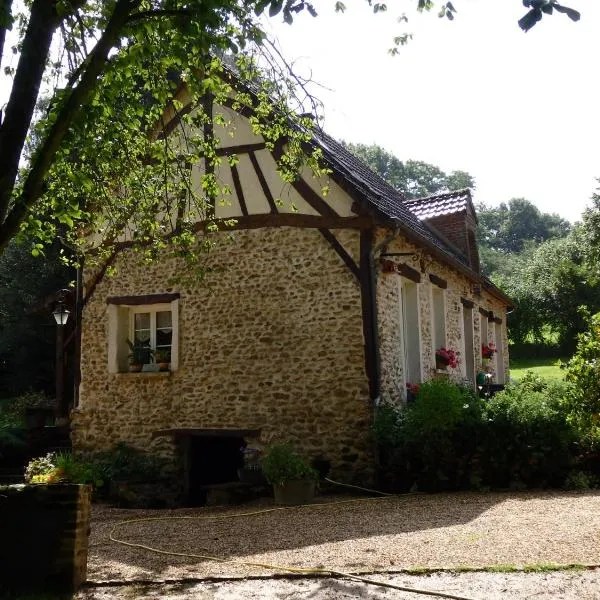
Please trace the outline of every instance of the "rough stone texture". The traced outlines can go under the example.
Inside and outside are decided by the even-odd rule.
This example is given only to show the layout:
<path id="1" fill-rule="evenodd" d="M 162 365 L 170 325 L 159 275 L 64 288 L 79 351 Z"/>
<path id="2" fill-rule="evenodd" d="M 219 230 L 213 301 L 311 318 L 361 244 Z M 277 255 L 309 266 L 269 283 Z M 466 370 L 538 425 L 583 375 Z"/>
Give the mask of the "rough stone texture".
<path id="1" fill-rule="evenodd" d="M 360 286 L 354 275 L 317 230 L 280 228 L 236 232 L 234 243 L 223 241 L 210 259 L 217 272 L 208 283 L 189 288 L 168 283 L 186 265 L 173 259 L 141 267 L 131 254 L 123 254 L 117 263 L 118 275 L 102 280 L 85 310 L 83 320 L 81 406 L 73 413 L 73 447 L 79 451 L 105 449 L 120 441 L 170 457 L 180 468 L 180 453 L 170 438 L 151 439 L 153 431 L 170 428 L 209 428 L 262 429 L 260 444 L 289 440 L 310 457 L 321 453 L 332 461 L 332 476 L 366 482 L 374 466 L 370 430 L 372 411 L 365 368 Z M 106 297 L 151 294 L 179 291 L 179 368 L 169 373 L 108 373 L 108 326 Z M 505 321 L 505 304 L 484 291 L 478 296 L 468 278 L 421 251 L 411 257 L 396 258 L 422 273 L 419 289 L 420 349 L 422 382 L 435 376 L 435 350 L 432 339 L 430 272 L 448 281 L 445 293 L 447 346 L 463 353 L 462 367 L 449 372 L 455 382 L 465 379 L 461 297 L 474 301 L 474 371 L 481 370 L 481 342 L 478 307 L 491 310 Z M 402 404 L 405 397 L 398 274 L 385 274 L 376 264 L 382 400 Z M 359 254 L 359 232 L 348 230 L 335 231 L 336 238 L 357 263 Z M 398 237 L 388 245 L 388 252 L 413 252 L 419 248 Z M 504 372 L 508 377 L 508 345 L 503 321 Z M 391 232 L 379 229 L 376 242 L 380 243 Z M 495 339 L 492 326 L 486 341 Z"/>
<path id="2" fill-rule="evenodd" d="M 475 305 L 473 309 L 473 354 L 476 373 L 482 370 L 481 343 L 492 341 L 503 346 L 503 367 L 506 381 L 509 375 L 508 352 L 508 341 L 506 333 L 506 305 L 485 290 L 478 294 L 474 293 L 472 281 L 452 268 L 434 259 L 426 253 L 418 251 L 418 247 L 399 236 L 389 243 L 387 252 L 418 252 L 413 256 L 395 257 L 394 262 L 403 262 L 422 273 L 419 287 L 420 337 L 420 349 L 412 349 L 421 355 L 422 382 L 435 377 L 435 350 L 432 339 L 431 300 L 431 289 L 433 285 L 429 280 L 429 273 L 446 280 L 448 284 L 445 294 L 446 347 L 461 351 L 461 363 L 457 369 L 449 369 L 449 377 L 458 383 L 465 380 L 464 346 L 461 297 L 473 301 Z M 403 372 L 404 368 L 401 323 L 399 317 L 401 313 L 398 280 L 398 273 L 383 273 L 378 269 L 377 289 L 378 321 L 380 344 L 382 401 L 401 405 L 405 400 L 405 387 L 407 382 Z M 502 341 L 495 340 L 495 331 L 491 322 L 487 341 L 481 339 L 478 307 L 491 311 L 502 319 Z M 376 242 L 381 243 L 391 232 L 380 229 Z M 496 381 L 496 362 L 495 358 L 489 367 Z"/>
<path id="3" fill-rule="evenodd" d="M 174 450 L 167 438 L 150 439 L 155 430 L 169 428 L 262 428 L 261 442 L 290 441 L 309 456 L 324 454 L 332 461 L 332 475 L 363 480 L 373 467 L 369 431 L 371 415 L 367 378 L 365 374 L 360 290 L 357 280 L 317 230 L 280 228 L 236 232 L 233 244 L 223 240 L 211 261 L 220 270 L 208 283 L 188 289 L 167 283 L 185 265 L 175 259 L 141 267 L 129 253 L 121 256 L 117 264 L 118 275 L 102 280 L 83 314 L 82 373 L 80 404 L 73 416 L 73 443 L 76 450 L 98 450 L 122 441 L 165 455 Z M 179 369 L 168 374 L 107 373 L 107 296 L 138 295 L 179 291 Z M 359 232 L 337 231 L 337 237 L 354 255 L 358 255 Z"/>

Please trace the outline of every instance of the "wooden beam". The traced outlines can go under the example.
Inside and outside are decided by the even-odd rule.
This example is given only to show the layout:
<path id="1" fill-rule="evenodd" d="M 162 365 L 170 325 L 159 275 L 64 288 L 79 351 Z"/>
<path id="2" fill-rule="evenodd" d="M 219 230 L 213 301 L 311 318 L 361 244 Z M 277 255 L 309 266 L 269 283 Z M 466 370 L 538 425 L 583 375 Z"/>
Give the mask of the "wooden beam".
<path id="1" fill-rule="evenodd" d="M 460 301 L 463 306 L 467 308 L 473 308 L 474 306 L 474 302 L 465 298 L 463 298 L 461 297 Z"/>
<path id="2" fill-rule="evenodd" d="M 115 296 L 107 297 L 106 304 L 127 305 L 136 306 L 154 304 L 169 303 L 180 298 L 180 293 L 176 292 L 177 293 L 166 293 L 143 295 Z"/>
<path id="3" fill-rule="evenodd" d="M 339 216 L 331 206 L 316 192 L 309 185 L 300 175 L 292 184 L 294 188 L 300 195 L 315 211 L 324 216 L 334 217 Z M 277 164 L 283 155 L 285 140 L 280 138 L 276 144 L 272 154 Z"/>
<path id="4" fill-rule="evenodd" d="M 331 206 L 316 192 L 309 185 L 301 176 L 291 184 L 296 190 L 309 205 L 321 215 L 331 217 L 339 216 Z"/>
<path id="5" fill-rule="evenodd" d="M 277 214 L 278 212 L 275 202 L 258 161 L 254 152 L 250 152 L 249 155 L 251 162 L 253 166 L 263 192 L 267 200 L 270 207 L 270 212 L 273 214 Z"/>
<path id="6" fill-rule="evenodd" d="M 497 324 L 502 324 L 503 321 L 502 318 L 498 317 L 496 317 L 492 320 Z"/>
<path id="7" fill-rule="evenodd" d="M 278 227 L 310 228 L 315 229 L 354 229 L 361 230 L 373 228 L 373 220 L 369 217 L 362 216 L 356 217 L 323 217 L 316 215 L 309 215 L 294 213 L 265 213 L 196 222 L 192 228 L 193 233 L 214 233 L 215 225 L 217 231 L 225 231 Z M 133 247 L 136 243 L 132 241 L 114 243 L 115 252 Z M 165 235 L 162 239 L 167 242 L 180 231 L 177 230 L 169 234 Z"/>
<path id="8" fill-rule="evenodd" d="M 248 216 L 248 212 L 243 191 L 237 167 L 236 165 L 231 165 L 231 170 L 234 186 L 240 207 L 242 214 L 246 217 Z"/>
<path id="9" fill-rule="evenodd" d="M 481 307 L 480 306 L 478 310 L 481 315 L 485 317 L 489 317 L 490 316 L 490 312 L 487 310 Z"/>
<path id="10" fill-rule="evenodd" d="M 421 276 L 419 272 L 413 268 L 409 266 L 404 263 L 399 263 L 396 268 L 398 273 L 402 276 L 416 283 L 421 283 Z"/>
<path id="11" fill-rule="evenodd" d="M 325 239 L 340 257 L 357 280 L 360 280 L 360 275 L 359 268 L 352 257 L 348 253 L 346 250 L 333 234 L 327 229 L 320 228 L 319 231 Z"/>
<path id="12" fill-rule="evenodd" d="M 217 148 L 215 152 L 216 152 L 217 156 L 227 156 L 243 154 L 254 152 L 266 149 L 266 142 L 258 142 L 254 143 L 240 145 L 236 146 L 222 147 Z"/>
<path id="13" fill-rule="evenodd" d="M 448 285 L 447 281 L 441 278 L 434 274 L 429 274 L 429 279 L 431 283 L 442 289 L 447 289 Z"/>
<path id="14" fill-rule="evenodd" d="M 376 289 L 376 283 L 372 260 L 373 238 L 373 229 L 360 231 L 360 283 L 363 327 L 365 367 L 368 381 L 371 400 L 375 401 L 380 395 L 380 367 L 379 344 L 377 320 Z"/>

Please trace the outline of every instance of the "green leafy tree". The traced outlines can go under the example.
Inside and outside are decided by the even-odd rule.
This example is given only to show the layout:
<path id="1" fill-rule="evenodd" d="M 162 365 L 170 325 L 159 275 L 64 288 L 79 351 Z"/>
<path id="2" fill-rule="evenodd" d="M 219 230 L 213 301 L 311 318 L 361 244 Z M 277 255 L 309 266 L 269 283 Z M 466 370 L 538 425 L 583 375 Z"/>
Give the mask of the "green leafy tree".
<path id="1" fill-rule="evenodd" d="M 511 261 L 504 271 L 497 274 L 494 279 L 514 301 L 515 310 L 509 317 L 510 334 L 513 341 L 522 342 L 530 335 L 539 343 L 544 343 L 544 329 L 548 327 L 557 334 L 560 347 L 566 353 L 570 353 L 574 348 L 577 334 L 585 329 L 585 320 L 580 310 L 581 305 L 593 311 L 600 310 L 600 281 L 593 275 L 582 251 L 581 235 L 578 229 L 567 237 L 549 240 L 537 246 L 531 246 Z"/>
<path id="2" fill-rule="evenodd" d="M 52 392 L 55 372 L 55 353 L 56 325 L 51 315 L 46 312 L 33 310 L 45 296 L 67 286 L 74 274 L 59 259 L 60 250 L 57 244 L 50 246 L 43 257 L 33 257 L 29 246 L 11 242 L 0 259 L 0 396 L 16 395 L 31 389 Z"/>
<path id="3" fill-rule="evenodd" d="M 480 202 L 477 206 L 479 225 L 478 237 L 481 243 L 491 249 L 504 252 L 521 252 L 528 242 L 539 243 L 554 238 L 565 237 L 571 229 L 570 223 L 556 214 L 542 213 L 534 204 L 523 198 L 514 198 L 509 201 L 508 206 L 505 202 L 493 207 Z"/>
<path id="4" fill-rule="evenodd" d="M 395 188 L 403 192 L 406 197 L 410 199 L 461 189 L 475 187 L 475 182 L 472 176 L 464 171 L 455 171 L 448 175 L 438 167 L 422 161 L 409 160 L 403 162 L 380 146 L 375 145 L 356 144 L 342 141 L 343 145 Z"/>

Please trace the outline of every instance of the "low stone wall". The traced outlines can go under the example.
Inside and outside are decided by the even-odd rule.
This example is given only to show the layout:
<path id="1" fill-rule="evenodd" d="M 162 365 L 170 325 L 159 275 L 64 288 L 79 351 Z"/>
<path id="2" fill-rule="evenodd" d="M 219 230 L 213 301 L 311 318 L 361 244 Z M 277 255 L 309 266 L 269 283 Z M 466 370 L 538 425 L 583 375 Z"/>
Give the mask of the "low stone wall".
<path id="1" fill-rule="evenodd" d="M 0 555 L 0 576 L 1 588 L 19 592 L 40 591 L 75 591 L 86 579 L 90 507 L 90 486 L 61 484 L 37 485 L 13 485 L 0 487 L 0 530 L 1 534 Z"/>

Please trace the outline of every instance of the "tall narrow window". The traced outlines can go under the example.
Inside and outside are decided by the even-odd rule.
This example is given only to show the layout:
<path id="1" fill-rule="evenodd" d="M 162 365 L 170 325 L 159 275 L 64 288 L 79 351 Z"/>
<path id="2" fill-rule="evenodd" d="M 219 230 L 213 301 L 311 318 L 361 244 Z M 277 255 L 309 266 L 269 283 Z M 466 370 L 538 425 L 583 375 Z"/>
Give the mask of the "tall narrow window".
<path id="1" fill-rule="evenodd" d="M 474 365 L 474 346 L 473 323 L 473 309 L 469 306 L 463 305 L 463 331 L 464 347 L 463 362 L 466 378 L 473 386 L 475 382 Z"/>
<path id="2" fill-rule="evenodd" d="M 480 330 L 481 346 L 487 346 L 490 340 L 488 338 L 489 334 L 488 333 L 488 317 L 487 312 L 485 315 L 480 313 Z"/>
<path id="3" fill-rule="evenodd" d="M 432 318 L 432 333 L 433 355 L 435 359 L 435 351 L 446 346 L 446 334 L 445 311 L 445 305 L 444 290 L 436 286 L 432 286 L 432 308 L 431 312 Z"/>
<path id="4" fill-rule="evenodd" d="M 504 350 L 503 337 L 502 323 L 495 323 L 495 342 L 497 351 L 496 356 L 496 382 L 499 384 L 504 384 L 505 382 L 504 357 L 503 350 Z"/>
<path id="5" fill-rule="evenodd" d="M 403 350 L 404 354 L 405 382 L 416 383 L 420 383 L 422 378 L 421 371 L 421 357 L 418 288 L 417 284 L 400 277 L 401 315 Z"/>

